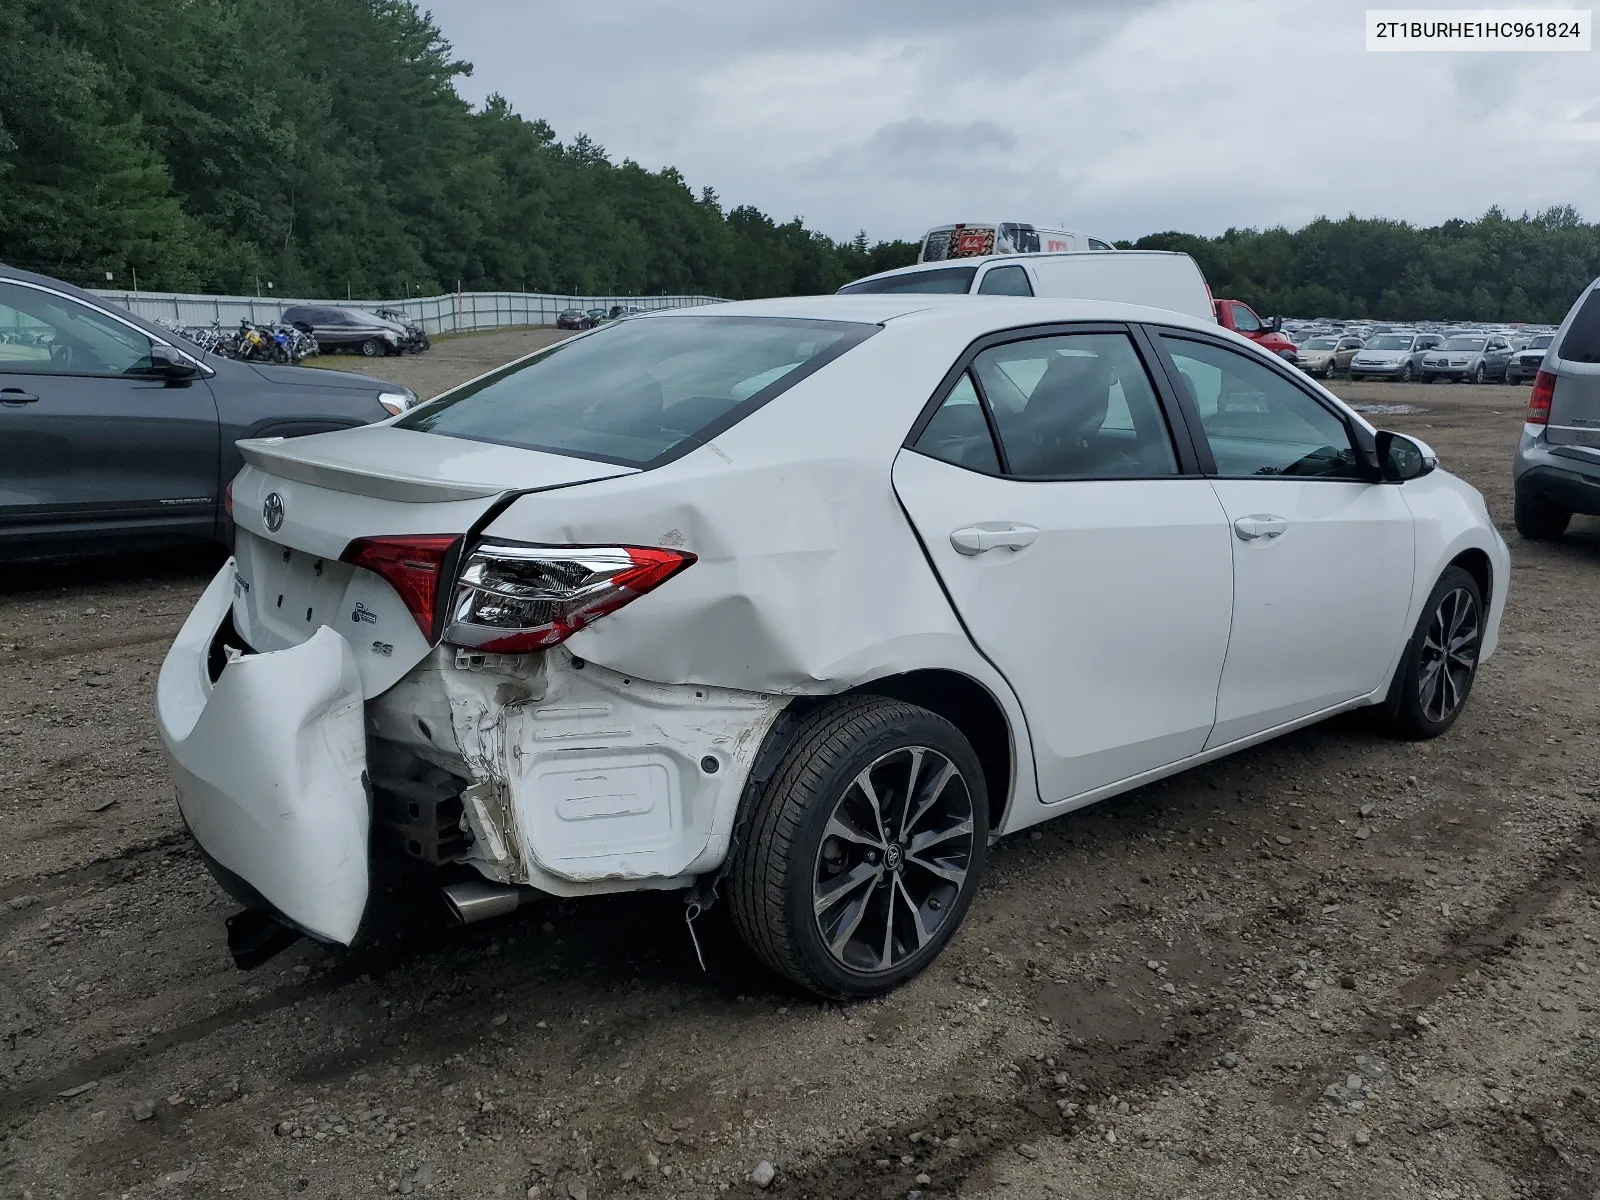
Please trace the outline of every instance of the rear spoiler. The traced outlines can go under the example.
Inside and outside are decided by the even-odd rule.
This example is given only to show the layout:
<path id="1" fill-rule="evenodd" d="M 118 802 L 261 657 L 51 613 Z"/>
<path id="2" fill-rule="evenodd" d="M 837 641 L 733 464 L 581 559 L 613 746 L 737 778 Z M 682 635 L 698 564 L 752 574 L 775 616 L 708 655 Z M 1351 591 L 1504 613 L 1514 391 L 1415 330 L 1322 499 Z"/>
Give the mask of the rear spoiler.
<path id="1" fill-rule="evenodd" d="M 280 437 L 241 440 L 236 443 L 246 463 L 280 477 L 345 492 L 405 503 L 436 503 L 485 498 L 498 495 L 506 489 L 495 483 L 476 484 L 412 475 L 390 468 L 380 474 L 329 460 L 319 455 L 313 443 Z"/>

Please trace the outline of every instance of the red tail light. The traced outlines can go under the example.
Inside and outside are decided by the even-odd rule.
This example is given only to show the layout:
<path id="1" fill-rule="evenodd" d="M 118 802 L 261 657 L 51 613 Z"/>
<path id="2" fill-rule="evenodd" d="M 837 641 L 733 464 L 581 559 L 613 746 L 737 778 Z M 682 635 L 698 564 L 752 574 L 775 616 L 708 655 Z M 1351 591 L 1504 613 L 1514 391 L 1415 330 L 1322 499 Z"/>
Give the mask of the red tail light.
<path id="1" fill-rule="evenodd" d="M 1539 370 L 1536 375 L 1525 420 L 1527 424 L 1548 425 L 1556 379 L 1553 373 L 1545 370 Z"/>
<path id="2" fill-rule="evenodd" d="M 556 645 L 588 625 L 655 588 L 696 561 L 694 554 L 669 549 L 623 546 L 597 547 L 561 547 L 485 541 L 471 551 L 461 572 L 445 637 L 453 643 L 493 652 L 524 653 Z"/>
<path id="3" fill-rule="evenodd" d="M 233 482 L 231 479 L 225 487 L 224 498 L 224 506 L 226 514 L 231 521 L 233 517 Z"/>
<path id="4" fill-rule="evenodd" d="M 459 535 L 421 535 L 362 538 L 352 541 L 340 556 L 342 561 L 371 570 L 386 580 L 397 592 L 430 642 L 436 637 L 440 595 L 448 559 L 462 539 Z"/>

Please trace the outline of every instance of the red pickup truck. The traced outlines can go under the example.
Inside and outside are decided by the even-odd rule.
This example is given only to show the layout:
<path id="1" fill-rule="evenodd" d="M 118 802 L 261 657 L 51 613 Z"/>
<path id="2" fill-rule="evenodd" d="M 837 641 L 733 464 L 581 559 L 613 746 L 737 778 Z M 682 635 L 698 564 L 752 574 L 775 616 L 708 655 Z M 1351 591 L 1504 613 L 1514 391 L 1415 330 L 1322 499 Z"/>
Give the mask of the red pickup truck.
<path id="1" fill-rule="evenodd" d="M 1275 318 L 1270 325 L 1262 320 L 1249 306 L 1240 301 L 1228 299 L 1215 299 L 1214 306 L 1217 320 L 1220 325 L 1251 339 L 1270 351 L 1292 362 L 1296 359 L 1295 347 L 1292 341 L 1281 332 L 1281 318 Z"/>

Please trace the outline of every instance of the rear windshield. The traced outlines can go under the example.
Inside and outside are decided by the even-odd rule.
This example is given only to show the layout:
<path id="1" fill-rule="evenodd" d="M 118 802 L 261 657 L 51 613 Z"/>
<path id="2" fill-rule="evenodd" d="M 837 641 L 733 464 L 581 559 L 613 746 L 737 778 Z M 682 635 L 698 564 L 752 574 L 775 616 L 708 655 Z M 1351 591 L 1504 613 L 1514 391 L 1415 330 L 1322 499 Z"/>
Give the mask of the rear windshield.
<path id="1" fill-rule="evenodd" d="M 1484 349 L 1486 344 L 1486 338 L 1462 337 L 1454 337 L 1447 340 L 1443 348 L 1452 351 L 1480 351 Z"/>
<path id="2" fill-rule="evenodd" d="M 1558 353 L 1559 358 L 1568 361 L 1586 363 L 1600 363 L 1600 288 L 1591 290 L 1564 335 Z"/>
<path id="3" fill-rule="evenodd" d="M 877 294 L 964 294 L 969 291 L 977 270 L 976 266 L 970 266 L 921 271 L 900 275 L 866 279 L 845 285 L 838 290 L 840 294 L 868 293 Z"/>
<path id="4" fill-rule="evenodd" d="M 1377 337 L 1367 342 L 1364 348 L 1370 350 L 1409 350 L 1413 340 L 1410 336 L 1396 335 L 1391 334 Z"/>
<path id="5" fill-rule="evenodd" d="M 606 326 L 592 335 L 570 339 L 438 398 L 394 423 L 399 427 L 637 467 L 657 466 L 704 443 L 878 330 L 873 324 L 763 317 L 673 317 L 637 319 Z"/>

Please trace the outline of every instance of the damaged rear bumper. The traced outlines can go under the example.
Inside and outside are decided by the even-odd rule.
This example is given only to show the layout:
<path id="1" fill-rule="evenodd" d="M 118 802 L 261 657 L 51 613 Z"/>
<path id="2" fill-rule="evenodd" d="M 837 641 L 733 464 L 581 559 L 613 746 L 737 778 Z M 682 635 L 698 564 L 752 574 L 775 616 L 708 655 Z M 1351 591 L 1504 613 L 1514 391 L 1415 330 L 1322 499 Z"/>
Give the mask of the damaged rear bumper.
<path id="1" fill-rule="evenodd" d="M 326 625 L 299 646 L 268 654 L 227 655 L 218 645 L 218 634 L 230 620 L 235 572 L 231 558 L 209 585 L 182 628 L 162 665 L 157 690 L 157 715 L 183 818 L 222 887 L 251 908 L 266 909 L 289 925 L 319 940 L 349 944 L 357 931 L 367 902 L 370 805 L 367 783 L 363 693 L 355 661 L 347 642 Z"/>

